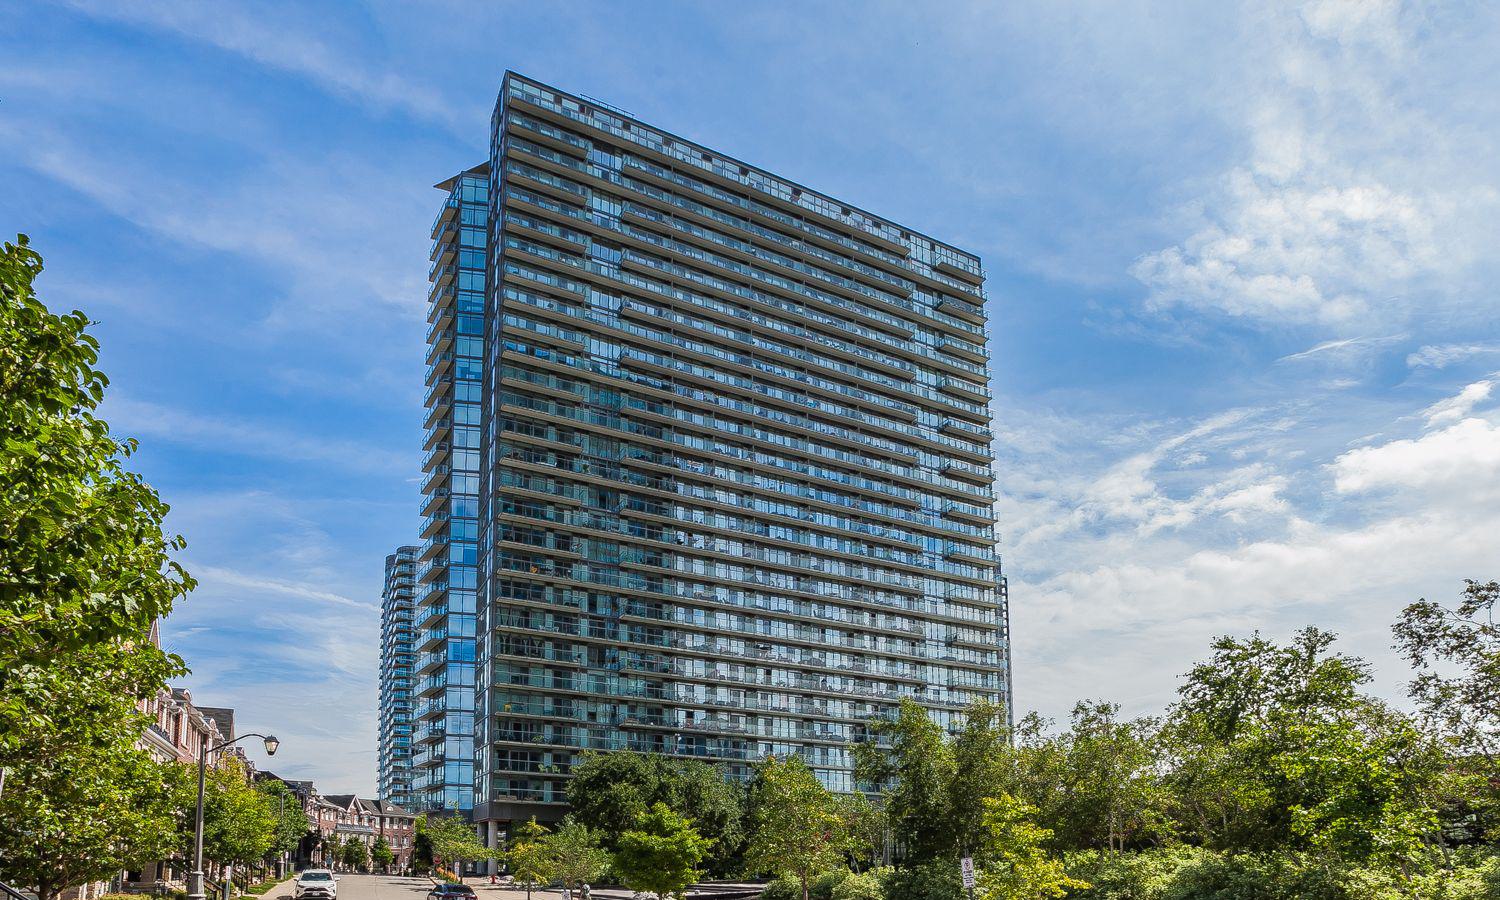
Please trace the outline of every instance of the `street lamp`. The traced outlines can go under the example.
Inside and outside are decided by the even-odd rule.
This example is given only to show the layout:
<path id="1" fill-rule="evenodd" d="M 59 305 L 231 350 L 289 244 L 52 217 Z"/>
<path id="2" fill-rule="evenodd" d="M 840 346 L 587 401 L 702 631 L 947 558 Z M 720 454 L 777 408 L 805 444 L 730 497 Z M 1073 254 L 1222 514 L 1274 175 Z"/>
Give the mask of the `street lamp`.
<path id="1" fill-rule="evenodd" d="M 194 868 L 188 879 L 188 900 L 205 900 L 204 887 L 203 856 L 205 779 L 208 755 L 250 737 L 262 738 L 267 756 L 273 756 L 281 743 L 275 736 L 252 733 L 247 733 L 231 740 L 212 746 L 205 739 L 200 746 L 198 765 L 198 776 L 194 850 Z"/>

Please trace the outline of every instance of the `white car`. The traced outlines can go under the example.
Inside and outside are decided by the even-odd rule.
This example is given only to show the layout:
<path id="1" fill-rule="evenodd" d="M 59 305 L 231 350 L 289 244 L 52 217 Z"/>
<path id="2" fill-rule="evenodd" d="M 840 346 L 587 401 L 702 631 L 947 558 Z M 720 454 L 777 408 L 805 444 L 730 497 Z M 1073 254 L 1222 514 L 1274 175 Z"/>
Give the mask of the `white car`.
<path id="1" fill-rule="evenodd" d="M 337 900 L 337 881 L 332 872 L 325 869 L 308 869 L 298 874 L 294 886 L 294 897 L 300 900 Z"/>

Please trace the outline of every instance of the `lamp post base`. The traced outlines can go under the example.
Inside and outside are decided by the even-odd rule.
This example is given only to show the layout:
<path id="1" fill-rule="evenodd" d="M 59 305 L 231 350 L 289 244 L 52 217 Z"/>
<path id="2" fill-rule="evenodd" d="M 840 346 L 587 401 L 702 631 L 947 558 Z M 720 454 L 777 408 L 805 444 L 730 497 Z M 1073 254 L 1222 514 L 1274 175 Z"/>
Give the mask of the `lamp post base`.
<path id="1" fill-rule="evenodd" d="M 204 885 L 204 873 L 200 871 L 188 873 L 187 880 L 187 900 L 205 900 Z"/>

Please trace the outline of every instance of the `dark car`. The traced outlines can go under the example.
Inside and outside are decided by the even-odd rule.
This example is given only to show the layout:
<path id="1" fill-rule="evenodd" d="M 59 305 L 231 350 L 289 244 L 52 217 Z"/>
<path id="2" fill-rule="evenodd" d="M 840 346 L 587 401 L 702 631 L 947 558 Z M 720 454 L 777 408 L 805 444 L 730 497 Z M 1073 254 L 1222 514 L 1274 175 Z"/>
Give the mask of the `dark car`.
<path id="1" fill-rule="evenodd" d="M 472 888 L 464 884 L 452 883 L 441 883 L 434 886 L 427 894 L 427 900 L 473 900 L 476 895 Z"/>

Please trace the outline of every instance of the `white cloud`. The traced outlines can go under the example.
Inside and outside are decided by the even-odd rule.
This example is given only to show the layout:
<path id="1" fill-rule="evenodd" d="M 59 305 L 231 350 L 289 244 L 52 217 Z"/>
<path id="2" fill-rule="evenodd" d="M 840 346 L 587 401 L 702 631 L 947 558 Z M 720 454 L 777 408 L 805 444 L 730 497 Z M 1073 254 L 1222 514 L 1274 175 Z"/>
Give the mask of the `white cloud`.
<path id="1" fill-rule="evenodd" d="M 1417 438 L 1397 440 L 1382 445 L 1359 448 L 1341 456 L 1332 465 L 1335 489 L 1342 494 L 1355 494 L 1372 490 L 1393 489 L 1416 495 L 1419 500 L 1431 500 L 1440 493 L 1468 505 L 1496 497 L 1500 492 L 1500 424 L 1476 418 L 1469 418 Z"/>
<path id="2" fill-rule="evenodd" d="M 1226 102 L 1223 112 L 1243 132 L 1244 156 L 1216 179 L 1192 191 L 1198 198 L 1183 208 L 1179 227 L 1186 233 L 1172 245 L 1141 255 L 1130 272 L 1147 287 L 1146 309 L 1157 312 L 1181 309 L 1260 324 L 1305 325 L 1344 334 L 1371 321 L 1393 322 L 1434 313 L 1434 295 L 1450 307 L 1479 255 L 1490 253 L 1481 235 L 1492 231 L 1497 199 L 1493 172 L 1473 167 L 1471 152 L 1457 152 L 1463 138 L 1431 121 L 1451 98 L 1409 97 L 1405 70 L 1435 62 L 1421 55 L 1430 51 L 1394 3 L 1343 1 L 1304 4 L 1295 16 L 1275 7 L 1247 6 L 1247 40 L 1262 42 L 1262 65 L 1246 75 L 1242 103 Z"/>
<path id="3" fill-rule="evenodd" d="M 150 232 L 189 246 L 205 247 L 254 259 L 287 285 L 287 296 L 271 309 L 270 320 L 306 327 L 310 313 L 345 315 L 355 308 L 368 313 L 373 300 L 379 313 L 400 315 L 416 323 L 426 300 L 424 258 L 419 250 L 428 239 L 424 229 L 434 206 L 420 177 L 398 182 L 368 161 L 268 157 L 227 184 L 210 170 L 182 173 L 165 171 L 160 160 L 132 159 L 122 153 L 101 155 L 61 131 L 49 128 L 22 128 L 0 124 L 0 147 L 7 147 L 19 163 L 87 197 L 104 210 Z M 370 221 L 401 224 L 371 228 Z"/>
<path id="4" fill-rule="evenodd" d="M 488 110 L 457 108 L 440 91 L 409 81 L 389 61 L 373 65 L 365 61 L 366 55 L 337 44 L 339 16 L 315 13 L 310 21 L 298 21 L 304 14 L 294 6 L 279 6 L 252 12 L 240 4 L 189 4 L 143 0 L 71 0 L 71 6 L 93 17 L 161 30 L 232 53 L 265 67 L 303 77 L 324 90 L 381 109 L 394 109 L 422 120 L 440 122 L 455 130 L 482 127 Z"/>
<path id="5" fill-rule="evenodd" d="M 373 786 L 379 643 L 380 544 L 348 539 L 370 515 L 360 503 L 310 494 L 282 495 L 261 491 L 183 494 L 173 496 L 169 526 L 187 533 L 191 542 L 182 562 L 200 583 L 163 624 L 164 646 L 184 657 L 193 672 L 183 681 L 202 702 L 235 708 L 241 723 L 278 734 L 284 749 L 265 766 L 283 776 L 314 779 L 324 790 L 369 792 Z"/>
<path id="6" fill-rule="evenodd" d="M 1410 368 L 1429 367 L 1439 369 L 1478 356 L 1500 354 L 1500 342 L 1479 343 L 1425 345 L 1407 356 L 1406 363 Z"/>
<path id="7" fill-rule="evenodd" d="M 106 400 L 103 412 L 116 435 L 140 437 L 228 454 L 244 454 L 288 461 L 324 463 L 344 469 L 391 474 L 408 472 L 415 458 L 414 453 L 397 452 L 357 441 L 317 437 L 321 430 L 317 422 L 279 424 L 253 420 L 248 417 L 206 414 L 173 408 L 112 393 Z"/>
<path id="8" fill-rule="evenodd" d="M 1429 427 L 1461 420 L 1468 416 L 1476 407 L 1488 400 L 1495 384 L 1494 380 L 1483 380 L 1466 385 L 1456 396 L 1445 399 L 1427 408 L 1423 413 Z"/>
<path id="9" fill-rule="evenodd" d="M 1204 654 L 1212 636 L 1260 631 L 1277 638 L 1312 623 L 1341 632 L 1345 649 L 1376 662 L 1379 692 L 1399 698 L 1408 671 L 1390 651 L 1389 626 L 1402 606 L 1420 596 L 1453 595 L 1464 577 L 1489 577 L 1494 566 L 1494 535 L 1500 532 L 1500 418 L 1483 415 L 1487 382 L 1478 382 L 1420 413 L 1381 406 L 1384 430 L 1409 429 L 1440 413 L 1416 435 L 1370 436 L 1370 411 L 1287 400 L 1285 409 L 1239 409 L 1151 438 L 1161 424 L 1135 430 L 1134 445 L 1106 449 L 1073 440 L 1102 426 L 1082 419 L 1057 430 L 1059 443 L 1000 441 L 1001 521 L 1006 533 L 1018 704 L 1056 716 L 1081 697 L 1106 696 L 1144 713 L 1170 703 L 1176 676 Z"/>
<path id="10" fill-rule="evenodd" d="M 324 590 L 310 584 L 260 575 L 249 574 L 221 567 L 199 565 L 193 570 L 193 574 L 200 582 L 271 592 L 297 598 L 366 610 L 377 610 L 381 607 L 376 603 L 359 601 L 349 598 L 335 592 Z"/>
<path id="11" fill-rule="evenodd" d="M 1281 357 L 1277 362 L 1291 362 L 1323 357 L 1343 359 L 1365 355 L 1383 346 L 1406 337 L 1398 334 L 1380 337 L 1356 337 L 1324 341 L 1302 351 Z"/>

